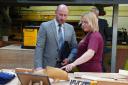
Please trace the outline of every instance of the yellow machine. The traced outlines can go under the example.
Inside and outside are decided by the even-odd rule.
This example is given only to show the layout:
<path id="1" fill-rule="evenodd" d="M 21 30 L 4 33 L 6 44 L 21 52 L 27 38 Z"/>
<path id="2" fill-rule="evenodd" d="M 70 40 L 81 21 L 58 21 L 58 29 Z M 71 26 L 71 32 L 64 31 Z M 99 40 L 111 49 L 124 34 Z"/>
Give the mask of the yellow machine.
<path id="1" fill-rule="evenodd" d="M 23 48 L 35 47 L 36 46 L 37 36 L 38 28 L 40 27 L 36 26 L 27 26 L 23 28 Z"/>

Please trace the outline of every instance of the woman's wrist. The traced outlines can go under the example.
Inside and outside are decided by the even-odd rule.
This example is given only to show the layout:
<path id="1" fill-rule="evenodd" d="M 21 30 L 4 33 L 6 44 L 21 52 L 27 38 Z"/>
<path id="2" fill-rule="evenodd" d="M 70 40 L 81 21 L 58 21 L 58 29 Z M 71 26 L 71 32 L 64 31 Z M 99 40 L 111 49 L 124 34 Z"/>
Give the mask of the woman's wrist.
<path id="1" fill-rule="evenodd" d="M 71 66 L 76 67 L 76 64 L 74 63 L 71 64 L 73 65 Z"/>

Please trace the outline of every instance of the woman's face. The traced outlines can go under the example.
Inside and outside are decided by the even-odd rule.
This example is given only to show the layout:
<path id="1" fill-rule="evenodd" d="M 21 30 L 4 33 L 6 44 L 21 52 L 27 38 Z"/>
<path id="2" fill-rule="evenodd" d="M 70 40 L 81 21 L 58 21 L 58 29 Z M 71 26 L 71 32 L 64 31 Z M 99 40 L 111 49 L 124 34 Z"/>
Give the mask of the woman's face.
<path id="1" fill-rule="evenodd" d="M 81 27 L 84 31 L 85 32 L 89 32 L 91 29 L 91 27 L 87 19 L 85 18 L 84 17 L 81 21 Z"/>

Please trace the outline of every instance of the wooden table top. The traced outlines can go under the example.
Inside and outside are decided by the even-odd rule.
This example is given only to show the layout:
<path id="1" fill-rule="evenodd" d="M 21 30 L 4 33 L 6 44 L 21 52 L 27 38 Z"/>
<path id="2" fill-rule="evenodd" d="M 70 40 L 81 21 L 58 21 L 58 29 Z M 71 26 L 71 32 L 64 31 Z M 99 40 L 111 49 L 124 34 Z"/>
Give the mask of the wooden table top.
<path id="1" fill-rule="evenodd" d="M 93 77 L 93 81 L 94 80 L 98 81 L 97 85 L 128 85 L 128 76 L 124 75 L 126 76 L 122 75 L 118 74 L 120 73 L 98 73 L 92 72 L 94 73 L 90 72 L 77 72 L 73 73 L 69 73 L 69 78 L 71 79 L 75 77 L 82 77 L 80 76 L 84 77 L 85 80 L 87 78 L 88 79 Z M 19 80 L 17 76 L 12 80 L 12 81 L 5 85 L 21 85 Z M 69 85 L 69 81 L 63 81 L 61 80 L 57 82 L 53 82 L 52 80 L 51 85 Z"/>

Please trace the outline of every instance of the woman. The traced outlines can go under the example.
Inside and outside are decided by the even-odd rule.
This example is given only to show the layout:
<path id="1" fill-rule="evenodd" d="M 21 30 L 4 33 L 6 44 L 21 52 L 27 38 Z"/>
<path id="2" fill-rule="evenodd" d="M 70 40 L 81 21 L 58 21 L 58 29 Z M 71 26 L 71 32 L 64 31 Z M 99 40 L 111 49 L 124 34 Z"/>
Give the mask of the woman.
<path id="1" fill-rule="evenodd" d="M 103 39 L 100 33 L 99 32 L 98 20 L 96 16 L 93 12 L 88 12 L 90 13 L 87 13 L 81 16 L 81 21 L 80 19 L 81 27 L 82 28 L 84 32 L 88 32 L 86 36 L 80 41 L 78 48 L 78 52 L 77 57 L 79 58 L 74 61 L 74 62 L 63 67 L 61 68 L 64 69 L 67 71 L 71 71 L 73 67 L 74 68 L 76 66 L 78 66 L 81 72 L 102 72 L 102 66 L 101 64 L 102 60 L 103 48 L 104 44 Z"/>

